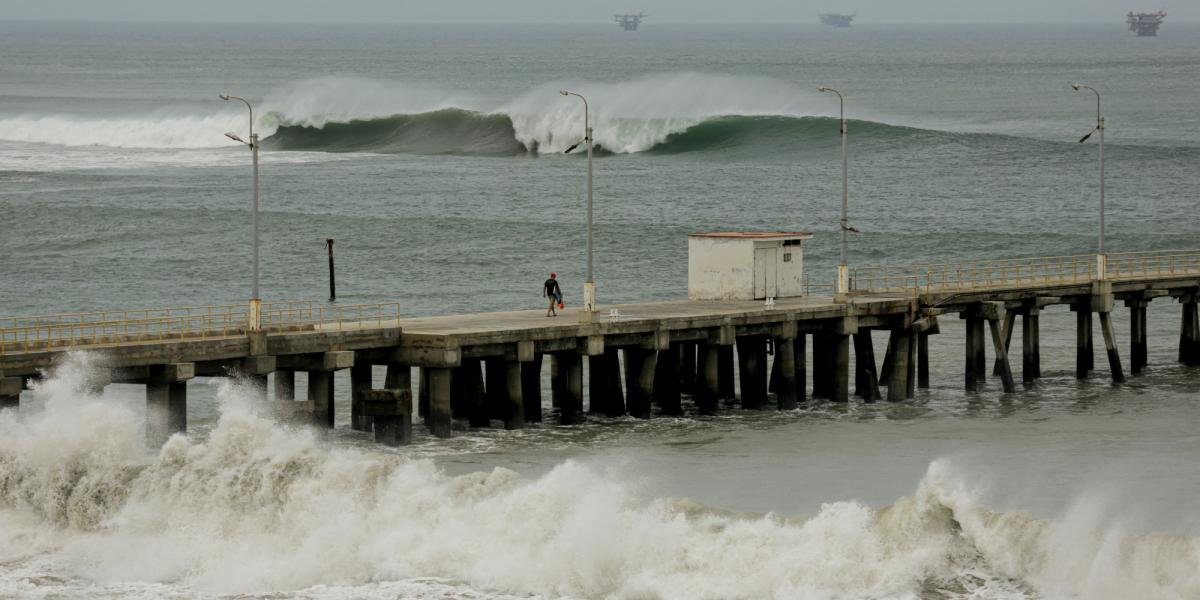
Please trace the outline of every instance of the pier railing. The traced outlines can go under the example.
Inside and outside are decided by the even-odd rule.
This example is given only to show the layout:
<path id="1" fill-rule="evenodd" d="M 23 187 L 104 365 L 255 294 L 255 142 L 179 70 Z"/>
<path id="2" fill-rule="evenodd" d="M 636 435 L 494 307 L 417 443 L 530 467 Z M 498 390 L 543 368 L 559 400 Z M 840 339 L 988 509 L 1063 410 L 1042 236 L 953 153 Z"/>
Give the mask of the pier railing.
<path id="1" fill-rule="evenodd" d="M 910 265 L 887 265 L 859 267 L 850 269 L 850 289 L 862 293 L 893 293 L 911 295 L 926 293 L 949 293 L 1041 287 L 1089 283 L 1098 279 L 1097 255 L 1075 255 L 1069 256 L 1024 258 Z M 1105 278 L 1113 281 L 1200 275 L 1200 250 L 1185 250 L 1107 254 L 1105 262 Z"/>
<path id="2" fill-rule="evenodd" d="M 246 335 L 248 317 L 246 305 L 217 305 L 199 307 L 163 308 L 0 318 L 0 355 L 33 352 L 106 347 L 134 343 L 174 340 L 203 340 Z M 315 305 L 311 302 L 272 302 L 262 304 L 262 330 L 267 333 L 385 328 L 397 326 L 399 318 L 399 303 L 385 303 L 339 306 Z"/>

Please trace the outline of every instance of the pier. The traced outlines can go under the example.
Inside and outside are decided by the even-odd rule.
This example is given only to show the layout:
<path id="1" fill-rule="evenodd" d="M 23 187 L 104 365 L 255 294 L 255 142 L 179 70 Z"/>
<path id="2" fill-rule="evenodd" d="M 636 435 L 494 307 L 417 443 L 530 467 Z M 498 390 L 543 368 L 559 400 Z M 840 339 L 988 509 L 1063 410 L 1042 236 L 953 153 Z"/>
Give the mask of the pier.
<path id="1" fill-rule="evenodd" d="M 324 428 L 334 427 L 334 372 L 350 370 L 352 428 L 373 433 L 379 442 L 399 446 L 411 440 L 414 419 L 437 437 L 450 437 L 455 419 L 471 427 L 520 428 L 543 419 L 546 397 L 559 424 L 575 424 L 592 416 L 645 418 L 682 415 L 687 397 L 697 414 L 716 414 L 731 401 L 746 409 L 792 410 L 814 397 L 836 402 L 904 401 L 931 384 L 927 350 L 942 318 L 964 319 L 965 331 L 964 348 L 963 386 L 978 393 L 989 375 L 1000 380 L 1005 394 L 1017 391 L 1016 372 L 1009 359 L 1020 320 L 1021 381 L 1030 384 L 1040 379 L 1039 313 L 1065 306 L 1076 314 L 1076 376 L 1085 379 L 1097 370 L 1095 333 L 1097 320 L 1110 379 L 1119 383 L 1147 368 L 1147 305 L 1157 299 L 1181 304 L 1178 361 L 1200 367 L 1200 250 L 977 261 L 948 264 L 870 266 L 849 269 L 850 294 L 844 299 L 810 293 L 796 297 L 749 300 L 665 302 L 603 306 L 592 316 L 569 310 L 557 318 L 545 318 L 543 310 L 406 318 L 397 303 L 344 306 L 300 302 L 262 303 L 259 330 L 251 330 L 247 305 L 0 318 L 0 408 L 19 407 L 21 393 L 75 350 L 93 351 L 96 374 L 84 386 L 94 392 L 113 382 L 146 385 L 147 443 L 153 446 L 186 429 L 187 380 L 202 376 L 241 377 L 283 412 Z M 1131 343 L 1125 363 L 1116 342 L 1117 312 L 1126 307 Z M 889 340 L 882 355 L 875 352 L 871 331 L 885 331 Z M 295 372 L 307 373 L 306 400 L 297 400 Z M 387 369 L 383 388 L 373 389 L 373 368 Z M 267 398 L 267 380 L 273 380 L 274 396 Z M 542 387 L 548 369 L 550 390 Z M 585 407 L 585 384 L 592 400 Z"/>

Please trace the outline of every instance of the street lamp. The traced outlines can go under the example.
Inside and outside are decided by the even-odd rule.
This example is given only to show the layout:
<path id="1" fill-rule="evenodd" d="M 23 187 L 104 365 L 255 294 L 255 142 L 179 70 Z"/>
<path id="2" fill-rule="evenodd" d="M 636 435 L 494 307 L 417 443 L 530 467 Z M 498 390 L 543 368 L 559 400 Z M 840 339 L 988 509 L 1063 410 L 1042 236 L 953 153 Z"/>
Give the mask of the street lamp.
<path id="1" fill-rule="evenodd" d="M 1092 91 L 1096 97 L 1096 112 L 1097 124 L 1091 131 L 1080 139 L 1078 143 L 1082 143 L 1090 138 L 1093 133 L 1099 131 L 1100 195 L 1100 209 L 1097 266 L 1099 279 L 1105 279 L 1106 262 L 1104 245 L 1105 229 L 1105 189 L 1104 166 L 1104 134 L 1105 128 L 1104 119 L 1101 113 L 1101 103 L 1099 91 L 1089 86 L 1081 83 L 1072 83 L 1071 87 L 1076 91 L 1084 89 Z"/>
<path id="2" fill-rule="evenodd" d="M 237 100 L 245 103 L 249 111 L 249 141 L 244 140 L 235 133 L 231 132 L 225 133 L 226 137 L 250 147 L 253 157 L 253 183 L 252 228 L 253 265 L 252 292 L 249 306 L 248 325 L 250 331 L 256 332 L 261 330 L 261 301 L 259 291 L 259 151 L 258 135 L 253 132 L 253 109 L 249 102 L 243 98 L 220 93 L 219 98 L 226 101 Z"/>
<path id="3" fill-rule="evenodd" d="M 595 308 L 595 286 L 593 276 L 593 176 L 592 156 L 593 152 L 593 131 L 590 123 L 589 108 L 586 98 L 580 94 L 566 90 L 560 90 L 560 94 L 564 96 L 576 96 L 583 101 L 585 109 L 585 135 L 582 143 L 586 143 L 587 156 L 587 261 L 586 280 L 584 286 L 584 302 L 582 318 L 591 321 L 594 314 Z M 569 153 L 579 146 L 579 142 L 564 150 L 564 154 Z"/>
<path id="4" fill-rule="evenodd" d="M 844 299 L 849 291 L 849 282 L 847 260 L 848 233 L 852 230 L 848 223 L 848 166 L 847 149 L 848 127 L 844 114 L 844 99 L 840 91 L 824 86 L 818 86 L 818 91 L 835 93 L 839 99 L 840 128 L 842 144 L 842 172 L 843 178 L 842 201 L 842 209 L 840 225 L 841 235 L 841 246 L 840 261 L 837 272 L 835 296 Z"/>

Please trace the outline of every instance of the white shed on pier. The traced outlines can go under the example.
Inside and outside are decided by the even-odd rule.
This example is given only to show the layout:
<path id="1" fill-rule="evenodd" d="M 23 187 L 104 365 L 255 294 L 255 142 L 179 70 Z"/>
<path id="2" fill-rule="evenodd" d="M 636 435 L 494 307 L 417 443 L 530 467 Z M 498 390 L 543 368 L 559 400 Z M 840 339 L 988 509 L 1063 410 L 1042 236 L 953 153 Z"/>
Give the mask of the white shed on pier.
<path id="1" fill-rule="evenodd" d="M 749 300 L 803 295 L 803 242 L 814 237 L 810 232 L 714 232 L 689 234 L 688 296 L 690 300 Z"/>

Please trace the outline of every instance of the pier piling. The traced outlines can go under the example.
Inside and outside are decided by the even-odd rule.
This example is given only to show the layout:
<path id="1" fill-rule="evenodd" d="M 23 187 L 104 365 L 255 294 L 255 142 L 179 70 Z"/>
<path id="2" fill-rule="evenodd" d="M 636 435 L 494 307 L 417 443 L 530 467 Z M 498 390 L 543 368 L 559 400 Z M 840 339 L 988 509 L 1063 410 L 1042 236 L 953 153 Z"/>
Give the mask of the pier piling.
<path id="1" fill-rule="evenodd" d="M 1005 362 L 1007 362 L 1007 353 L 1010 348 L 1015 324 L 1016 312 L 1010 310 L 1005 312 L 1003 320 L 1003 325 L 1001 329 L 1001 333 L 1003 344 L 1003 350 L 1005 357 Z M 997 355 L 994 362 L 993 375 L 1003 377 L 1000 352 L 1000 348 L 995 349 Z"/>
<path id="2" fill-rule="evenodd" d="M 866 402 L 871 403 L 880 399 L 880 393 L 878 387 L 878 375 L 876 367 L 871 329 L 862 329 L 853 335 L 855 355 L 855 395 L 859 396 Z"/>
<path id="3" fill-rule="evenodd" d="M 659 407 L 660 415 L 667 416 L 677 416 L 682 415 L 680 388 L 680 369 L 679 344 L 674 344 L 660 351 L 657 362 L 653 392 L 654 401 Z"/>
<path id="4" fill-rule="evenodd" d="M 319 427 L 334 428 L 334 370 L 308 370 L 308 398 L 312 405 L 313 415 L 313 424 Z"/>
<path id="5" fill-rule="evenodd" d="M 897 327 L 892 330 L 890 344 L 892 357 L 890 378 L 887 398 L 888 402 L 897 402 L 905 400 L 909 391 L 908 379 L 910 371 L 909 364 L 911 358 L 910 353 L 912 346 L 908 337 L 912 335 L 909 330 L 903 327 Z"/>
<path id="6" fill-rule="evenodd" d="M 20 394 L 23 388 L 24 380 L 20 377 L 0 377 L 0 410 L 9 409 L 15 409 L 19 408 L 20 400 Z"/>
<path id="7" fill-rule="evenodd" d="M 576 352 L 564 352 L 559 355 L 560 367 L 564 381 L 564 395 L 561 401 L 560 410 L 560 424 L 569 425 L 581 423 L 584 419 L 583 406 L 583 356 Z"/>
<path id="8" fill-rule="evenodd" d="M 295 372 L 290 370 L 276 370 L 273 375 L 274 383 L 274 397 L 276 401 L 285 402 L 291 402 L 295 401 Z"/>
<path id="9" fill-rule="evenodd" d="M 440 438 L 451 438 L 452 430 L 451 397 L 451 383 L 452 376 L 451 369 L 446 367 L 437 367 L 435 368 L 422 369 L 422 373 L 428 373 L 429 413 L 429 427 L 432 434 Z"/>
<path id="10" fill-rule="evenodd" d="M 351 429 L 359 431 L 371 431 L 371 419 L 363 413 L 364 391 L 372 389 L 372 364 L 356 364 L 350 369 L 351 387 Z"/>
<path id="11" fill-rule="evenodd" d="M 504 362 L 504 378 L 506 386 L 506 401 L 504 415 L 504 426 L 506 430 L 523 429 L 525 425 L 523 390 L 521 375 L 521 362 L 513 360 Z"/>
<path id="12" fill-rule="evenodd" d="M 1072 305 L 1071 310 L 1076 313 L 1077 336 L 1076 369 L 1076 379 L 1086 379 L 1089 373 L 1094 367 L 1094 355 L 1092 333 L 1093 328 L 1090 301 L 1079 301 Z"/>
<path id="13" fill-rule="evenodd" d="M 838 333 L 830 335 L 830 340 L 832 348 L 833 376 L 831 395 L 831 401 L 841 403 L 849 402 L 849 372 L 850 350 L 850 335 Z"/>
<path id="14" fill-rule="evenodd" d="M 777 406 L 779 410 L 793 410 L 797 408 L 795 362 L 794 339 L 780 337 L 775 347 L 775 363 L 779 365 L 779 380 L 776 391 L 777 397 Z"/>
<path id="15" fill-rule="evenodd" d="M 803 403 L 807 401 L 807 353 L 806 334 L 802 332 L 798 332 L 796 337 L 793 341 L 793 347 L 796 398 L 798 403 Z"/>
<path id="16" fill-rule="evenodd" d="M 918 378 L 917 387 L 920 389 L 930 389 L 929 364 L 929 355 L 928 346 L 930 333 L 925 332 L 920 332 L 917 338 L 917 348 Z"/>
<path id="17" fill-rule="evenodd" d="M 1039 321 L 1040 309 L 1036 306 L 1028 306 L 1023 309 L 1022 320 L 1022 375 L 1024 383 L 1032 383 L 1041 377 L 1040 366 L 1040 340 Z"/>
<path id="18" fill-rule="evenodd" d="M 731 401 L 735 400 L 735 388 L 734 345 L 721 345 L 717 346 L 719 383 L 718 388 L 718 399 Z"/>
<path id="19" fill-rule="evenodd" d="M 698 374 L 696 385 L 695 402 L 700 415 L 715 415 L 718 411 L 719 367 L 719 346 L 708 343 L 700 343 L 698 350 Z"/>
<path id="20" fill-rule="evenodd" d="M 997 320 L 993 319 L 988 319 L 988 324 L 990 331 L 994 349 L 996 356 L 996 363 L 1002 383 L 1003 389 L 1005 393 L 1015 393 L 1016 389 L 1014 380 L 1009 362 L 1003 334 Z M 1006 315 L 1005 322 L 1009 327 L 1011 334 L 1011 322 Z"/>
<path id="21" fill-rule="evenodd" d="M 739 375 L 741 391 L 741 408 L 746 409 L 761 409 L 766 403 L 767 374 L 765 370 L 766 354 L 766 338 L 761 336 L 739 336 L 737 340 L 737 352 L 739 364 Z"/>
<path id="22" fill-rule="evenodd" d="M 523 413 L 527 423 L 540 423 L 542 419 L 542 376 L 543 354 L 537 352 L 531 361 L 521 363 L 521 376 L 522 398 L 524 406 Z"/>
<path id="23" fill-rule="evenodd" d="M 1107 354 L 1112 380 L 1117 383 L 1123 383 L 1125 379 L 1120 360 L 1111 318 L 1111 312 L 1098 312 Z"/>
<path id="24" fill-rule="evenodd" d="M 176 433 L 185 433 L 187 429 L 186 409 L 187 405 L 187 381 L 194 377 L 196 366 L 192 363 L 175 363 L 150 367 L 149 376 L 146 382 L 146 439 L 148 447 L 157 448 L 167 441 L 170 436 Z"/>

